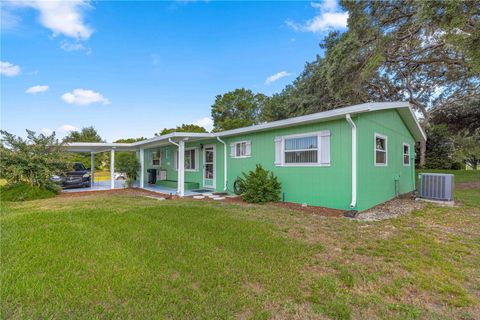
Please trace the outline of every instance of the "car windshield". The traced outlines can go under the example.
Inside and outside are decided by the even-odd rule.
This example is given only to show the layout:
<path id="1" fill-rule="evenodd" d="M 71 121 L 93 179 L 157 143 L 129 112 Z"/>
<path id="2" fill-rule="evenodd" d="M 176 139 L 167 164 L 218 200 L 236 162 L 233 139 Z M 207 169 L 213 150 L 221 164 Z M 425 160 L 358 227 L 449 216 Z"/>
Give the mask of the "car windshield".
<path id="1" fill-rule="evenodd" d="M 73 163 L 71 167 L 72 171 L 82 171 L 86 170 L 84 165 L 81 163 Z"/>

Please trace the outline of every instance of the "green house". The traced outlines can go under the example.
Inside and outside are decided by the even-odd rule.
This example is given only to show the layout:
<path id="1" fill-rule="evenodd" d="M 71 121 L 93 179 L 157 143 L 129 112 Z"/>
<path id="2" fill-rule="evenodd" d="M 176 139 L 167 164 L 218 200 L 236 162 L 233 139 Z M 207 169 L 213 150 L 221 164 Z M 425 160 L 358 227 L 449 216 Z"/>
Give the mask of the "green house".
<path id="1" fill-rule="evenodd" d="M 426 137 L 408 103 L 402 102 L 366 103 L 298 117 L 215 133 L 173 133 L 130 144 L 90 144 L 74 143 L 69 146 L 73 151 L 89 151 L 110 150 L 113 157 L 115 151 L 127 150 L 136 152 L 142 168 L 138 175 L 138 186 L 147 189 L 155 179 L 155 185 L 182 196 L 198 192 L 208 191 L 233 193 L 235 180 L 243 173 L 254 169 L 256 164 L 261 164 L 265 169 L 273 171 L 282 185 L 282 197 L 284 201 L 346 210 L 351 209 L 364 210 L 397 196 L 415 190 L 414 146 L 416 142 L 425 141 Z"/>

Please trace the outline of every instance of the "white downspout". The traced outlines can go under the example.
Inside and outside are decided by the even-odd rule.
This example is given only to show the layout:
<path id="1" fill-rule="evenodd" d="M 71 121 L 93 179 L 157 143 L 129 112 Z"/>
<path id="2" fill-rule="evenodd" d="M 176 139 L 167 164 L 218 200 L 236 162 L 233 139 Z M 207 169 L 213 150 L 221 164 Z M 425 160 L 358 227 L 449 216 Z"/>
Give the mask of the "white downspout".
<path id="1" fill-rule="evenodd" d="M 226 192 L 227 190 L 227 147 L 226 143 L 217 136 L 217 140 L 223 144 L 224 146 L 224 190 L 222 191 Z"/>
<path id="2" fill-rule="evenodd" d="M 351 171 L 352 177 L 352 184 L 351 189 L 352 193 L 351 198 L 352 198 L 350 206 L 351 208 L 355 208 L 356 207 L 357 197 L 357 137 L 356 130 L 357 128 L 354 122 L 351 118 L 350 114 L 347 114 L 346 117 L 347 122 L 349 123 L 352 129 L 351 131 L 352 139 L 352 148 L 351 152 L 352 156 L 352 167 Z"/>

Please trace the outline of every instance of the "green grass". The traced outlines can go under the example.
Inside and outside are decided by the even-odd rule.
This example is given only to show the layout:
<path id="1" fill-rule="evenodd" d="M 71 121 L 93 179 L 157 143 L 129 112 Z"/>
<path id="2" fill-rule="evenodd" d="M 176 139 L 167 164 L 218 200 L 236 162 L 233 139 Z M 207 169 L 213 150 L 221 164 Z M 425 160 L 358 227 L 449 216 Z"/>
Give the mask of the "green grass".
<path id="1" fill-rule="evenodd" d="M 18 184 L 6 185 L 0 185 L 0 196 L 2 201 L 28 201 L 33 200 L 50 198 L 55 197 L 56 193 L 50 190 L 44 189 L 39 187 L 33 186 L 23 183 L 16 183 Z"/>
<path id="2" fill-rule="evenodd" d="M 480 170 L 453 170 L 433 169 L 426 169 L 422 170 L 416 170 L 417 175 L 420 173 L 443 173 L 454 174 L 455 176 L 455 182 L 457 183 L 472 182 L 480 182 Z"/>
<path id="3" fill-rule="evenodd" d="M 218 203 L 183 201 L 160 201 L 142 197 L 119 195 L 93 195 L 69 198 L 64 197 L 19 203 L 2 203 L 1 232 L 0 311 L 3 319 L 46 318 L 60 319 L 69 318 L 137 318 L 266 319 L 270 318 L 395 319 L 474 319 L 480 309 L 480 228 L 479 189 L 456 191 L 465 205 L 460 208 L 443 208 L 428 204 L 423 210 L 395 219 L 378 222 L 362 223 L 346 219 L 320 217 L 271 206 L 241 206 Z"/>

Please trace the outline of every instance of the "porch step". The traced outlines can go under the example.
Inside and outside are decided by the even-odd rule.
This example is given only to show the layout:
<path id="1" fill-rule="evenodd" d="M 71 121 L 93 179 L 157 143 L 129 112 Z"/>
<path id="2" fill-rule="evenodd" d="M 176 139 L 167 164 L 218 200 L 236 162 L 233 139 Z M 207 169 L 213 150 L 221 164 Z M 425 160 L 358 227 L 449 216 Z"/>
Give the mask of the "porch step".
<path id="1" fill-rule="evenodd" d="M 205 199 L 205 196 L 199 195 L 195 195 L 197 196 L 193 196 L 193 199 Z"/>

